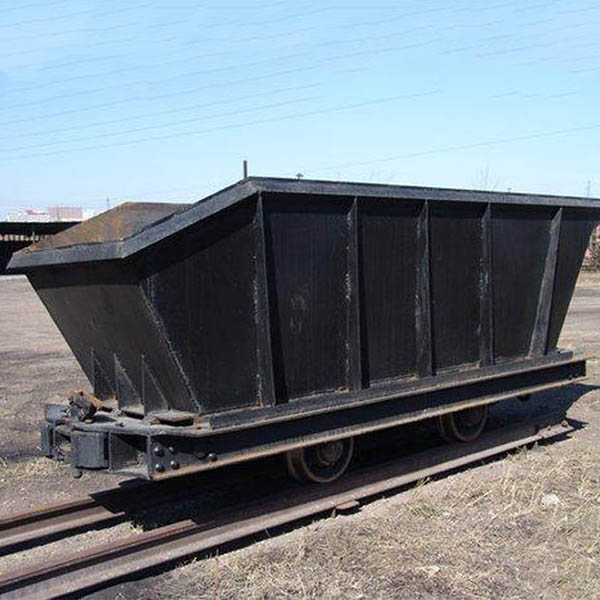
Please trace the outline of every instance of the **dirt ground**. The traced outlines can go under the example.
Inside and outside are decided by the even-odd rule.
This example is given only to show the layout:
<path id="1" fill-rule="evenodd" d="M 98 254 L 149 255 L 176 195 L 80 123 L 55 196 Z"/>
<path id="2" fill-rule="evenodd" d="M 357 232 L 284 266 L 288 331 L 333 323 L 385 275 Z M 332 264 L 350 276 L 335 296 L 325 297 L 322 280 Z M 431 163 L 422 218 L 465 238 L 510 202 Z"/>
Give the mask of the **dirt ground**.
<path id="1" fill-rule="evenodd" d="M 0 277 L 0 433 L 0 504 L 2 513 L 20 510 L 83 494 L 116 484 L 117 478 L 109 477 L 110 483 L 89 478 L 76 480 L 68 476 L 63 466 L 55 464 L 39 456 L 39 425 L 45 403 L 59 400 L 65 391 L 82 387 L 89 388 L 89 384 L 62 337 L 25 277 L 19 276 Z"/>
<path id="2" fill-rule="evenodd" d="M 124 585 L 95 597 L 136 599 L 233 598 L 470 598 L 600 598 L 600 364 L 592 359 L 587 382 L 540 396 L 530 403 L 509 402 L 494 410 L 497 423 L 561 407 L 582 427 L 569 438 L 464 471 L 369 504 L 356 514 L 325 520 L 230 553 L 199 561 L 143 582 Z M 118 478 L 87 475 L 76 481 L 65 468 L 37 456 L 37 428 L 43 405 L 67 390 L 88 384 L 63 340 L 24 277 L 0 277 L 0 513 L 12 512 L 116 485 Z M 600 275 L 582 274 L 560 343 L 600 356 Z M 122 526 L 110 535 L 124 535 L 129 528 Z M 85 534 L 80 543 L 90 543 Z"/>

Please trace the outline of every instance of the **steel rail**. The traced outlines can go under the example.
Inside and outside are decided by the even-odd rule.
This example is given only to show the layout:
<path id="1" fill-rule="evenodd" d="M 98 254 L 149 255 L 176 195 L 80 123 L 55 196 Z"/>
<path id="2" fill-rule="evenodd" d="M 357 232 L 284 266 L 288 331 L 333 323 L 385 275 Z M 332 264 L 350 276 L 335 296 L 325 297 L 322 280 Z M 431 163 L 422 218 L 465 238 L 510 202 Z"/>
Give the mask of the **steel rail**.
<path id="1" fill-rule="evenodd" d="M 37 599 L 60 598 L 108 587 L 117 582 L 177 563 L 183 560 L 262 535 L 265 531 L 359 506 L 360 502 L 412 483 L 469 465 L 545 439 L 570 434 L 576 427 L 567 421 L 554 422 L 512 425 L 484 434 L 475 443 L 445 445 L 373 468 L 353 472 L 335 483 L 325 486 L 316 485 L 286 490 L 268 498 L 221 512 L 202 522 L 188 520 L 130 536 L 120 541 L 98 545 L 83 553 L 75 554 L 12 573 L 6 573 L 0 580 L 0 596 L 6 600 L 18 598 Z"/>
<path id="2" fill-rule="evenodd" d="M 136 512 L 178 499 L 182 494 L 189 498 L 190 488 L 188 484 L 189 476 L 159 483 L 158 487 L 148 482 L 141 482 L 125 487 L 117 487 L 104 490 L 74 501 L 52 504 L 29 511 L 0 518 L 0 557 L 17 551 L 35 546 L 50 540 L 93 528 L 108 527 L 128 519 L 134 511 Z"/>
<path id="3" fill-rule="evenodd" d="M 125 516 L 125 512 L 111 512 L 92 498 L 88 497 L 80 500 L 40 508 L 29 512 L 7 517 L 0 521 L 0 556 L 8 554 L 17 550 L 35 545 L 62 533 L 70 533 L 79 529 L 88 528 L 98 524 L 116 522 Z"/>

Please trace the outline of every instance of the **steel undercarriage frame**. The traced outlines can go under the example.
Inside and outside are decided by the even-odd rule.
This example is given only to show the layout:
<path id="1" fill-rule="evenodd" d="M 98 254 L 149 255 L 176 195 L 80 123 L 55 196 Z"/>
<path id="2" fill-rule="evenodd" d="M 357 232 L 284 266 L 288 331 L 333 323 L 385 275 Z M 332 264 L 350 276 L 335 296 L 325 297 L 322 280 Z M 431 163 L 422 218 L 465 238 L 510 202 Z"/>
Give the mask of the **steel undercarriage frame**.
<path id="1" fill-rule="evenodd" d="M 584 378 L 586 373 L 585 357 L 567 352 L 557 352 L 542 358 L 525 360 L 440 375 L 427 379 L 387 382 L 357 394 L 347 393 L 324 394 L 270 407 L 236 410 L 199 417 L 189 426 L 153 424 L 151 419 L 141 420 L 118 413 L 101 411 L 86 422 L 70 419 L 65 406 L 48 405 L 45 422 L 42 428 L 42 451 L 47 456 L 70 463 L 76 469 L 106 469 L 112 472 L 155 480 L 283 452 L 295 448 L 366 433 L 463 409 L 560 387 Z"/>

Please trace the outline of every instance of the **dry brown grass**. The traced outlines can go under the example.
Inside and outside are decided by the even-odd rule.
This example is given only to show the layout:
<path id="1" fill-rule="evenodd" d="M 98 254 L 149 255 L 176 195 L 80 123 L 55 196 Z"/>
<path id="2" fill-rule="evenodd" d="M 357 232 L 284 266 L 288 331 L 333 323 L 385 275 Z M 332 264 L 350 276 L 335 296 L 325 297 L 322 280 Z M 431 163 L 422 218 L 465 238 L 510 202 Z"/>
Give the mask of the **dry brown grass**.
<path id="1" fill-rule="evenodd" d="M 358 515 L 329 520 L 230 554 L 187 565 L 166 576 L 150 595 L 146 587 L 144 597 L 181 600 L 195 598 L 229 599 L 312 598 L 374 598 L 515 599 L 600 598 L 600 491 L 597 453 L 571 443 L 568 450 L 549 447 L 521 453 L 500 463 L 417 488 L 403 496 L 377 502 Z"/>
<path id="2" fill-rule="evenodd" d="M 25 460 L 11 460 L 5 459 L 0 456 L 0 484 L 10 479 L 38 478 L 52 474 L 60 473 L 65 471 L 64 466 L 45 457 L 37 457 Z"/>

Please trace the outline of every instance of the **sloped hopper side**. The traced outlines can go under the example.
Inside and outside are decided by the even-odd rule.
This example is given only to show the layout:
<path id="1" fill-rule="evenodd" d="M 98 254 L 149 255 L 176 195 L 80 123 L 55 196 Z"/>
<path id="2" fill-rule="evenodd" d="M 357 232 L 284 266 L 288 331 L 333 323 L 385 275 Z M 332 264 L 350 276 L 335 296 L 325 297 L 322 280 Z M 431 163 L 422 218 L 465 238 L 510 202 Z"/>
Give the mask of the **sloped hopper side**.
<path id="1" fill-rule="evenodd" d="M 116 397 L 122 410 L 133 416 L 171 409 L 195 413 L 262 404 L 262 386 L 257 374 L 259 361 L 257 314 L 259 304 L 256 274 L 257 213 L 255 197 L 185 229 L 131 258 L 39 268 L 28 271 L 28 277 L 67 341 L 93 386 L 95 394 L 104 399 Z"/>
<path id="2" fill-rule="evenodd" d="M 186 411 L 191 409 L 189 395 L 166 342 L 160 332 L 143 293 L 133 264 L 106 263 L 66 266 L 46 270 L 40 269 L 29 273 L 29 279 L 64 336 L 91 383 L 96 395 L 103 399 L 117 397 L 121 408 L 132 415 L 141 415 L 152 410 L 166 410 L 169 406 Z"/>
<path id="3" fill-rule="evenodd" d="M 158 328 L 151 309 L 140 285 L 139 264 L 131 260 L 120 260 L 50 266 L 32 269 L 26 274 L 63 335 L 92 385 L 96 395 L 102 399 L 117 398 L 122 409 L 133 415 L 142 415 L 146 412 L 171 408 L 188 411 L 197 409 L 190 402 L 190 396 L 164 337 Z M 117 243 L 180 209 L 183 205 L 169 204 L 125 204 L 30 248 L 25 252 L 34 252 L 51 248 L 67 249 L 84 243 L 105 244 Z"/>
<path id="4" fill-rule="evenodd" d="M 334 391 L 341 394 L 398 380 L 428 377 L 447 371 L 474 369 L 502 362 L 527 360 L 554 353 L 590 234 L 597 219 L 596 209 L 494 202 L 495 194 L 480 194 L 491 201 L 465 202 L 325 194 L 301 194 L 266 189 L 240 200 L 214 214 L 185 222 L 186 226 L 126 258 L 31 268 L 27 274 L 100 397 L 116 396 L 124 411 L 140 415 L 169 408 L 201 414 L 249 406 L 267 406 Z M 144 224 L 150 231 L 169 215 L 166 209 L 157 221 Z M 79 243 L 76 228 L 71 231 L 70 243 Z"/>

